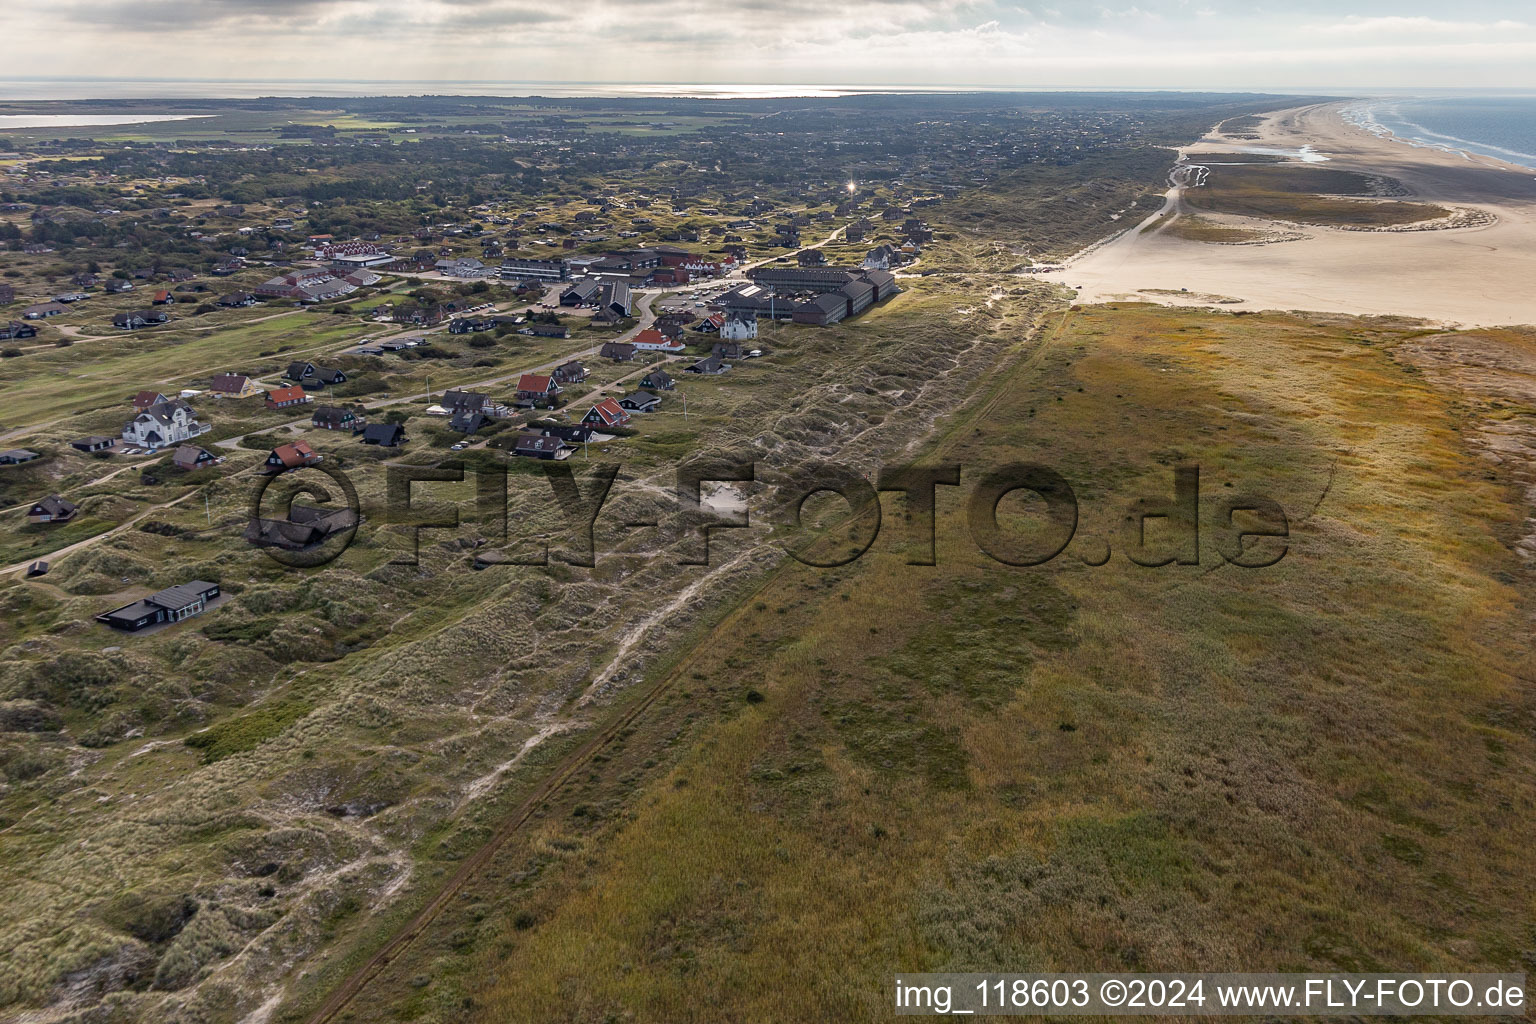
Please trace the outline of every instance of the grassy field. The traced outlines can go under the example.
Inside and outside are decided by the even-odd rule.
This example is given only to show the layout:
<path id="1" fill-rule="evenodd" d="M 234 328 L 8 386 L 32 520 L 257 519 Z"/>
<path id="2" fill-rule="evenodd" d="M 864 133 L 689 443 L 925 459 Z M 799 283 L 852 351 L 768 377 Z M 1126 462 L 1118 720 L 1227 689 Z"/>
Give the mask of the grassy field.
<path id="1" fill-rule="evenodd" d="M 1467 396 L 1438 386 L 1392 351 L 1422 334 L 1411 326 L 1127 307 L 1069 314 L 979 401 L 959 412 L 923 457 L 965 466 L 960 492 L 940 488 L 937 567 L 905 565 L 912 539 L 898 497 L 888 497 L 885 530 L 868 556 L 840 570 L 786 566 L 646 678 L 671 685 L 657 705 L 578 771 L 350 1012 L 354 1020 L 860 1020 L 885 1019 L 895 970 L 1524 970 L 1532 957 L 1533 715 L 1526 578 L 1507 546 L 1522 516 L 1508 481 L 1467 449 Z M 1082 503 L 1076 540 L 1050 565 L 1015 569 L 980 556 L 963 517 L 966 490 L 985 469 L 1023 458 L 1063 471 Z M 1129 562 L 1124 516 L 1135 498 L 1168 496 L 1176 466 L 1201 467 L 1200 564 L 1149 568 Z M 1217 554 L 1221 498 L 1246 491 L 1278 500 L 1290 519 L 1284 558 L 1268 568 L 1240 569 Z M 1149 526 L 1152 553 L 1171 552 L 1172 536 Z M 1273 538 L 1251 541 L 1250 555 L 1277 553 Z M 1002 505 L 1011 526 L 1028 508 Z"/>
<path id="2" fill-rule="evenodd" d="M 567 530 L 535 469 L 521 459 L 508 465 L 512 540 L 476 511 L 474 482 L 416 487 L 415 503 L 456 502 L 465 515 L 461 528 L 422 532 L 419 566 L 391 564 L 412 550 L 403 527 L 389 525 L 384 461 L 437 462 L 431 424 L 409 403 L 411 443 L 403 453 L 366 448 L 348 436 L 301 432 L 357 485 L 367 523 L 345 555 L 320 572 L 287 571 L 241 541 L 260 449 L 237 448 L 209 479 L 144 484 L 135 470 L 103 488 L 86 509 L 112 524 L 183 494 L 191 496 L 84 550 L 58 559 L 46 579 L 0 584 L 0 722 L 20 726 L 0 733 L 0 864 L 14 897 L 0 921 L 11 969 L 0 982 L 0 1003 L 10 1008 L 50 1003 L 60 978 L 84 971 L 143 1021 L 182 1011 L 231 1024 L 268 997 L 269 979 L 283 977 L 296 1012 L 326 991 L 390 924 L 415 908 L 568 748 L 632 696 L 634 684 L 753 587 L 771 561 L 760 531 L 715 539 L 722 561 L 706 570 L 677 564 L 689 541 L 666 517 L 676 460 L 693 450 L 751 453 L 782 464 L 836 450 L 867 463 L 919 438 L 1028 332 L 1046 298 L 1044 289 L 1018 287 L 988 309 L 960 310 L 1005 282 L 959 279 L 911 283 L 904 295 L 832 330 L 778 326 L 765 341 L 770 354 L 717 379 L 683 375 L 660 411 L 571 465 L 583 480 L 600 461 L 623 463 L 599 526 L 597 567 L 475 568 L 476 560 L 531 535 L 568 548 Z M 230 598 L 218 608 L 159 633 L 126 637 L 90 622 L 94 614 L 192 577 L 219 580 Z M 470 465 L 508 466 L 500 452 L 465 452 Z M 593 378 L 600 384 L 625 368 L 601 365 Z M 58 471 L 54 463 L 16 468 L 39 475 Z M 302 949 L 303 976 L 284 967 Z M 659 518 L 658 530 L 624 525 Z M 220 424 L 238 415 L 216 405 Z"/>
<path id="3" fill-rule="evenodd" d="M 1373 195 L 1373 189 L 1387 187 L 1362 174 L 1293 165 L 1217 165 L 1212 165 L 1205 185 L 1184 190 L 1184 200 L 1191 206 L 1204 211 L 1276 219 L 1316 225 L 1350 227 L 1386 227 L 1435 220 L 1449 215 L 1449 210 L 1432 204 L 1386 199 L 1353 198 Z"/>

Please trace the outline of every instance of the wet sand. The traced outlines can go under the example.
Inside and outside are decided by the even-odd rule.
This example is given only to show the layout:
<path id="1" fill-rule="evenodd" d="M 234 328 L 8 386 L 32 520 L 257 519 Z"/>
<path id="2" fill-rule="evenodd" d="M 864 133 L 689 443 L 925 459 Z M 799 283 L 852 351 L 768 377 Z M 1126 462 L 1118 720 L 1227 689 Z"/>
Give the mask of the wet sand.
<path id="1" fill-rule="evenodd" d="M 1243 244 L 1224 244 L 1183 239 L 1160 228 L 1182 211 L 1182 184 L 1171 186 L 1163 210 L 1118 236 L 1078 255 L 1061 270 L 1041 276 L 1080 289 L 1080 302 L 1149 301 L 1210 306 L 1213 295 L 1226 298 L 1220 309 L 1274 309 L 1410 316 L 1449 326 L 1536 324 L 1536 171 L 1486 157 L 1419 147 L 1375 135 L 1346 121 L 1341 112 L 1348 103 L 1327 103 L 1272 112 L 1258 129 L 1243 132 L 1259 138 L 1235 138 L 1216 132 L 1180 151 L 1179 159 L 1192 164 L 1211 154 L 1263 150 L 1295 154 L 1294 160 L 1328 158 L 1314 166 L 1386 176 L 1401 182 L 1409 194 L 1395 198 L 1436 203 L 1490 223 L 1433 230 L 1360 231 L 1229 216 L 1203 218 L 1288 240 Z M 1173 174 L 1171 183 L 1192 180 L 1194 173 Z"/>

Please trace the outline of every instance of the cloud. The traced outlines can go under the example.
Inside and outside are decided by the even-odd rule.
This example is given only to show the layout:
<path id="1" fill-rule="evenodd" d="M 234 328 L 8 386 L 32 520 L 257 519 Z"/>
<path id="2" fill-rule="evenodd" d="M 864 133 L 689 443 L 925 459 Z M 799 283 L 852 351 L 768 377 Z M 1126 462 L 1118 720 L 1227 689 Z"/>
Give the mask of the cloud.
<path id="1" fill-rule="evenodd" d="M 561 6 L 527 0 L 203 0 L 54 0 L 8 12 L 11 75 L 161 77 L 280 79 L 805 83 L 1310 89 L 1434 85 L 1536 86 L 1536 32 L 1522 21 L 1525 0 L 1462 0 L 1450 19 L 1443 5 L 1403 0 L 853 0 L 652 0 L 581 0 Z"/>
<path id="2" fill-rule="evenodd" d="M 1442 35 L 1495 34 L 1513 30 L 1528 29 L 1527 25 L 1518 21 L 1503 19 L 1491 23 L 1464 21 L 1450 21 L 1422 16 L 1383 16 L 1379 17 L 1352 17 L 1339 22 L 1317 26 L 1319 31 L 1335 34 L 1362 35 Z"/>

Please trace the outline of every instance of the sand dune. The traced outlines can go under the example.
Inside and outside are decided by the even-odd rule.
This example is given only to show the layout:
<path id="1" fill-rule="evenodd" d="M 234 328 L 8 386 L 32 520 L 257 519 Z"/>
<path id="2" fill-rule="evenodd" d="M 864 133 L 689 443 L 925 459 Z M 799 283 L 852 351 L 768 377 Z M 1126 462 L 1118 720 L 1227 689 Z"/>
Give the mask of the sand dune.
<path id="1" fill-rule="evenodd" d="M 1472 225 L 1431 230 L 1353 230 L 1224 216 L 1218 221 L 1282 240 L 1259 244 L 1227 244 L 1179 238 L 1161 226 L 1182 213 L 1182 184 L 1197 175 L 1176 172 L 1163 210 L 1115 238 L 1077 256 L 1063 270 L 1042 276 L 1078 288 L 1082 302 L 1131 300 L 1204 305 L 1212 295 L 1226 296 L 1225 309 L 1280 309 L 1411 316 L 1446 325 L 1479 326 L 1536 324 L 1536 171 L 1488 158 L 1413 146 L 1359 129 L 1342 118 L 1343 102 L 1279 110 L 1240 139 L 1215 132 L 1179 153 L 1183 163 L 1199 163 L 1202 156 L 1246 150 L 1291 153 L 1295 161 L 1325 159 L 1321 166 L 1390 177 L 1407 187 L 1406 199 L 1432 202 L 1458 211 L 1457 223 Z"/>

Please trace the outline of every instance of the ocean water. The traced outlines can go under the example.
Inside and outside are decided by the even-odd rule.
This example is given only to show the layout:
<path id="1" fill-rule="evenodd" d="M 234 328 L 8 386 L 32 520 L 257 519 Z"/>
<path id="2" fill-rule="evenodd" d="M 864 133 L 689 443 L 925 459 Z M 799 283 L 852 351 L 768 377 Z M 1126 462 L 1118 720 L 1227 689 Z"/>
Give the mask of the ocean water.
<path id="1" fill-rule="evenodd" d="M 1504 96 L 1426 97 L 1395 97 L 1360 101 L 1346 109 L 1347 118 L 1378 134 L 1389 134 L 1410 143 L 1458 152 L 1479 154 L 1536 169 L 1536 95 Z"/>

